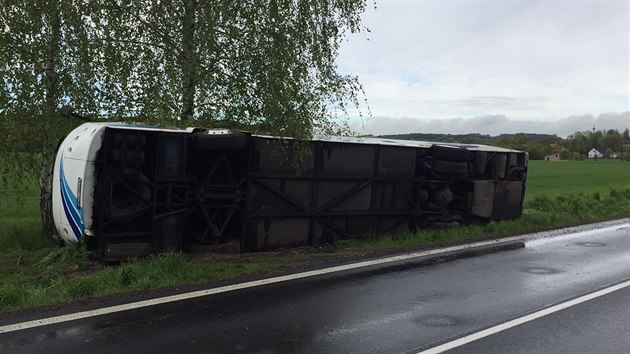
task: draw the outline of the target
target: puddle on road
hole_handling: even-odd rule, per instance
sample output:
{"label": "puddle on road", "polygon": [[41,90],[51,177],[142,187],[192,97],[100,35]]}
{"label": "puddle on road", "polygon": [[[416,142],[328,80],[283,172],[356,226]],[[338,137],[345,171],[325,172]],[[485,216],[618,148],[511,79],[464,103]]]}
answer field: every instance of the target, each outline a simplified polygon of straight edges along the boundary
{"label": "puddle on road", "polygon": [[461,321],[455,317],[443,315],[430,315],[424,316],[419,318],[414,321],[425,326],[434,327],[448,327],[457,325],[461,323]]}
{"label": "puddle on road", "polygon": [[543,275],[553,274],[562,273],[562,271],[558,269],[545,267],[530,267],[528,268],[522,268],[521,271],[524,272],[532,274]]}
{"label": "puddle on road", "polygon": [[573,244],[585,247],[602,247],[606,246],[606,244],[598,242],[578,242]]}
{"label": "puddle on road", "polygon": [[460,295],[456,295],[451,292],[434,292],[436,293],[423,294],[417,297],[417,301],[420,302],[432,302],[437,300],[454,299],[463,297]]}

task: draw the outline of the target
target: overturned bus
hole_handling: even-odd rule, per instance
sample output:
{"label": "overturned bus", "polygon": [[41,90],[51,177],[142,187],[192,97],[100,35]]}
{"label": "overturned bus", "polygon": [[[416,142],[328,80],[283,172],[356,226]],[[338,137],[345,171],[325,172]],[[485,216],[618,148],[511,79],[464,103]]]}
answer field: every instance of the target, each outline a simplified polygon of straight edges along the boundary
{"label": "overturned bus", "polygon": [[73,130],[60,145],[55,162],[53,190],[53,207],[54,219],[59,236],[68,243],[85,238],[89,248],[106,260],[117,260],[159,251],[257,251],[334,242],[338,240],[375,234],[396,234],[429,227],[447,227],[482,221],[519,218],[522,214],[528,158],[525,152],[480,145],[435,143],[382,139],[316,136],[311,140],[303,141],[224,130],[189,128],[185,129],[121,123],[86,123]]}

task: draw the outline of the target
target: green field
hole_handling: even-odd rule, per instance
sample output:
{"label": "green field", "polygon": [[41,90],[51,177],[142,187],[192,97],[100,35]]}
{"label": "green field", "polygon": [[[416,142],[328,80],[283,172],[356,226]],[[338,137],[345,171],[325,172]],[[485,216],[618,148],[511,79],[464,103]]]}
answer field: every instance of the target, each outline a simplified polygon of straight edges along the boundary
{"label": "green field", "polygon": [[42,233],[39,228],[38,189],[34,181],[21,187],[6,188],[6,184],[0,184],[0,300],[0,312],[50,304],[68,302],[96,296],[228,279],[249,274],[268,275],[300,269],[341,257],[346,260],[379,254],[404,251],[405,249],[499,237],[630,216],[630,162],[600,160],[556,162],[531,161],[529,167],[525,208],[521,219],[442,230],[425,230],[400,236],[372,236],[361,239],[339,241],[331,252],[318,252],[313,248],[267,254],[217,255],[190,256],[179,253],[155,255],[143,260],[133,260],[117,266],[106,266],[89,260],[84,247],[73,245],[62,248],[55,247],[49,236]]}
{"label": "green field", "polygon": [[630,188],[630,163],[617,160],[601,160],[595,161],[590,160],[578,161],[542,161],[538,160],[529,162],[529,170],[527,183],[526,200],[527,201],[539,196],[552,196],[581,193],[590,195],[596,192],[606,193],[611,189],[619,189]]}
{"label": "green field", "polygon": [[52,240],[44,236],[41,230],[40,212],[39,205],[39,190],[35,179],[31,177],[32,182],[15,185],[0,182],[0,255],[4,252],[11,251],[32,250],[52,245]]}

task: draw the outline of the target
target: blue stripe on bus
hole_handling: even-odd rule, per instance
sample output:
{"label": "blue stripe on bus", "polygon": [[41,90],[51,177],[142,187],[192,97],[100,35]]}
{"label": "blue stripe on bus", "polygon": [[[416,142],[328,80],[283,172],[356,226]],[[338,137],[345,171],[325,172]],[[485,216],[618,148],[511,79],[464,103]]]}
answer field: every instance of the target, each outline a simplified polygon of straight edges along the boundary
{"label": "blue stripe on bus", "polygon": [[62,155],[60,166],[60,175],[62,202],[65,214],[76,238],[80,241],[84,228],[82,211],[78,204],[77,197],[73,194],[66,179],[63,164],[63,157]]}
{"label": "blue stripe on bus", "polygon": [[81,223],[81,218],[79,213],[78,202],[77,198],[75,197],[70,188],[65,177],[65,174],[62,168],[62,194],[72,216],[72,218],[79,226]]}

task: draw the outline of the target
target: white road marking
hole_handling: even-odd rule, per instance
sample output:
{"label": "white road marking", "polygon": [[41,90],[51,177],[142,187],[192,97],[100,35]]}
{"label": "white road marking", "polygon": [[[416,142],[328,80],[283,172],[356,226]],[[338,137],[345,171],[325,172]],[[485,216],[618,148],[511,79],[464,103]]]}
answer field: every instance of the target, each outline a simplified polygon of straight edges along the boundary
{"label": "white road marking", "polygon": [[478,340],[523,324],[554,313],[571,307],[594,299],[625,288],[630,286],[630,279],[623,282],[594,292],[553,306],[541,310],[527,315],[478,332],[474,333],[426,350],[417,354],[436,354],[445,352]]}
{"label": "white road marking", "polygon": [[[408,254],[388,257],[339,266],[269,278],[237,284],[202,290],[135,302],[62,315],[0,326],[0,334],[53,324],[109,314],[168,303],[206,296],[238,290],[323,275],[401,261],[434,255],[444,254],[449,252],[465,250],[473,248],[515,241],[539,238],[542,233],[516,236],[507,238],[476,242],[471,244],[454,246],[438,249],[416,252]],[[630,224],[618,224],[587,232],[608,231],[615,230],[622,226]]]}

